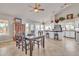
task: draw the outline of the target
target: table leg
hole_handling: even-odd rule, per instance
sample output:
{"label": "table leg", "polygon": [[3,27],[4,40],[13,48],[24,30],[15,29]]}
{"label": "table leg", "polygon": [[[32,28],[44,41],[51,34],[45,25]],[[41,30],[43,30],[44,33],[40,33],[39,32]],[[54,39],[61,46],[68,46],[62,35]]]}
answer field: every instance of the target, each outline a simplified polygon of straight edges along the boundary
{"label": "table leg", "polygon": [[38,47],[39,49],[39,41],[37,41]]}
{"label": "table leg", "polygon": [[30,56],[32,56],[32,52],[33,48],[32,44],[32,40],[30,38]]}
{"label": "table leg", "polygon": [[27,44],[25,39],[25,54],[27,54]]}
{"label": "table leg", "polygon": [[43,49],[45,46],[45,39],[44,36],[42,42],[43,40]]}

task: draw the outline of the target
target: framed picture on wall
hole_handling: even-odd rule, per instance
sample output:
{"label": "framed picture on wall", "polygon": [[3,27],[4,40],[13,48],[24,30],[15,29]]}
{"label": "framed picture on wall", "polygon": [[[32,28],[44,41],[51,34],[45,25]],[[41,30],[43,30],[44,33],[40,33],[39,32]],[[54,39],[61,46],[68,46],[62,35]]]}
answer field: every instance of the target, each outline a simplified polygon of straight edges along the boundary
{"label": "framed picture on wall", "polygon": [[67,19],[73,19],[73,14],[68,14],[67,17]]}

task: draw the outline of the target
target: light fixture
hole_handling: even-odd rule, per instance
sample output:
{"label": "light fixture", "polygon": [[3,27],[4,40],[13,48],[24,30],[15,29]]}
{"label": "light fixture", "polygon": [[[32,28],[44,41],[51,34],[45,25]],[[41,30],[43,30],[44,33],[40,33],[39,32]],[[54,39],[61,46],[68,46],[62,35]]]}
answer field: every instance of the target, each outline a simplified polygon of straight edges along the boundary
{"label": "light fixture", "polygon": [[32,10],[37,13],[41,11],[44,11],[46,9],[41,8],[41,5],[36,3],[34,6],[28,6],[34,9]]}
{"label": "light fixture", "polygon": [[62,6],[60,7],[64,9],[70,6],[72,4],[68,3],[66,3]]}
{"label": "light fixture", "polygon": [[34,10],[36,13],[40,11],[38,9],[34,9]]}

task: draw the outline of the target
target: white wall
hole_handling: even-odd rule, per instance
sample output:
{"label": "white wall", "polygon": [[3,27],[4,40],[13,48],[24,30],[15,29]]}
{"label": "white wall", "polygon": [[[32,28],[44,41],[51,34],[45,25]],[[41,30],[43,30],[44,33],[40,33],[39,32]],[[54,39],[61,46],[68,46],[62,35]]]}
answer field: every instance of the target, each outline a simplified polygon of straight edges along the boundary
{"label": "white wall", "polygon": [[9,26],[8,31],[9,29],[9,35],[0,35],[0,41],[8,40],[12,40],[13,34],[13,26],[12,22],[13,24],[12,17],[11,16],[3,15],[1,13],[0,18],[1,19],[5,20],[3,19],[5,19],[9,21]]}

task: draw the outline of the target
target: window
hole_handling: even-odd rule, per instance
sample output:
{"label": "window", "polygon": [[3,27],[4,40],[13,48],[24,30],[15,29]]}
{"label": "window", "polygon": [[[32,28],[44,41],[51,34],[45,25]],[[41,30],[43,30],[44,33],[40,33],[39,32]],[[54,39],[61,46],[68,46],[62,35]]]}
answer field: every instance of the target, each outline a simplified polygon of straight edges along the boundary
{"label": "window", "polygon": [[41,30],[44,30],[44,25],[41,25]]}
{"label": "window", "polygon": [[51,25],[45,25],[45,30],[52,30],[53,25],[51,28]]}
{"label": "window", "polygon": [[8,33],[8,20],[0,20],[0,35],[7,35]]}
{"label": "window", "polygon": [[29,32],[29,23],[26,23],[25,30],[25,31],[26,36]]}
{"label": "window", "polygon": [[66,25],[66,30],[74,30],[74,25],[71,23],[70,23]]}
{"label": "window", "polygon": [[30,30],[33,31],[34,29],[34,24],[31,24],[30,26]]}
{"label": "window", "polygon": [[38,24],[36,24],[36,31],[39,31],[40,29],[40,25]]}

